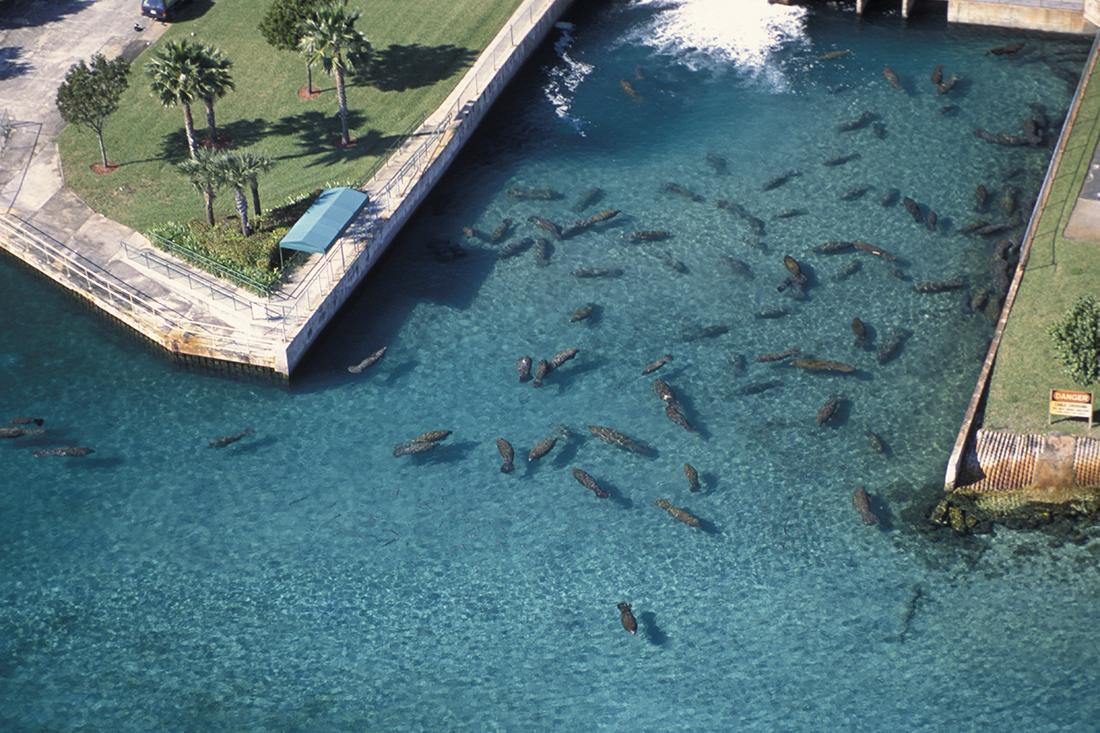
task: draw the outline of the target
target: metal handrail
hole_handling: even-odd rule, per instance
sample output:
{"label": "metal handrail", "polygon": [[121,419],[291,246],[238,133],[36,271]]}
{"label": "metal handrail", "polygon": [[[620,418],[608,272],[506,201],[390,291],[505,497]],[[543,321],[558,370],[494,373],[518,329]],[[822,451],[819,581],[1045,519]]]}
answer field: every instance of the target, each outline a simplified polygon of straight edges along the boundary
{"label": "metal handrail", "polygon": [[204,276],[193,269],[177,263],[160,255],[156,251],[133,247],[123,240],[122,245],[127,258],[136,261],[143,261],[146,268],[152,270],[159,266],[171,280],[174,274],[187,279],[189,288],[195,289],[195,283],[209,291],[213,297],[221,297],[232,302],[235,310],[251,310],[253,303],[241,298],[229,288],[217,281]]}
{"label": "metal handrail", "polygon": [[273,292],[273,288],[252,278],[244,273],[232,267],[226,265],[202,253],[161,236],[155,233],[148,233],[147,236],[163,245],[170,252],[178,254],[185,258],[193,258],[205,267],[223,275],[227,279],[255,288],[268,296]]}

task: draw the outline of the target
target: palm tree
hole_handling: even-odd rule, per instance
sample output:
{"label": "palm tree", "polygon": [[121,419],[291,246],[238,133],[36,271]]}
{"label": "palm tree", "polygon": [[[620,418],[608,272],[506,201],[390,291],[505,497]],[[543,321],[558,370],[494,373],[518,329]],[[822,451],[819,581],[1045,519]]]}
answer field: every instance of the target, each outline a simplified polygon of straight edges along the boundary
{"label": "palm tree", "polygon": [[319,5],[310,17],[306,18],[303,24],[299,48],[311,61],[320,63],[325,71],[335,77],[342,130],[341,145],[345,147],[350,146],[351,142],[348,127],[348,115],[345,84],[345,72],[354,69],[354,58],[369,51],[369,45],[362,33],[353,26],[360,16],[359,12],[347,10],[347,0]]}
{"label": "palm tree", "polygon": [[218,49],[199,45],[200,52],[197,58],[200,68],[199,93],[204,103],[206,112],[209,145],[213,146],[216,138],[216,131],[214,107],[214,101],[234,89],[235,85],[229,71],[233,63]]}
{"label": "palm tree", "polygon": [[251,190],[254,212],[256,216],[261,216],[261,211],[258,184],[258,178],[259,174],[268,172],[274,165],[274,161],[265,155],[248,151],[243,151],[239,153],[241,160],[241,164],[249,173],[248,182]]}
{"label": "palm tree", "polygon": [[151,90],[165,107],[181,106],[184,113],[184,122],[189,154],[193,160],[196,156],[197,146],[195,140],[194,125],[190,105],[203,96],[201,87],[202,71],[198,62],[200,45],[184,40],[173,40],[165,43],[150,63],[146,65],[146,70],[151,79]]}
{"label": "palm tree", "polygon": [[[254,186],[257,175],[271,162],[262,156],[234,151],[217,154],[215,165],[223,182],[234,190],[235,207],[241,222],[241,231],[244,236],[249,236],[252,232],[248,216],[248,206],[244,188]],[[256,194],[254,201],[258,203],[258,189],[253,189]]]}
{"label": "palm tree", "polygon": [[214,226],[213,202],[215,197],[215,191],[224,184],[222,172],[218,163],[216,153],[208,149],[199,149],[195,158],[180,162],[177,167],[190,181],[195,188],[203,195],[207,225]]}

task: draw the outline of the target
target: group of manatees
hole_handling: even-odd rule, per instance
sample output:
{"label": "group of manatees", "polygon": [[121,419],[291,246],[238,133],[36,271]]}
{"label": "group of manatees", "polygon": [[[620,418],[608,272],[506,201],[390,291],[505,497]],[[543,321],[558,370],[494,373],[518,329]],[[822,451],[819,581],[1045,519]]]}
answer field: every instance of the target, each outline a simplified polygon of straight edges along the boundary
{"label": "group of manatees", "polygon": [[[17,416],[9,420],[7,426],[0,426],[0,439],[39,438],[48,434],[44,427],[45,419],[37,417],[25,416]],[[85,457],[95,452],[91,447],[70,445],[34,449],[32,453],[33,457],[52,457],[75,458]]]}

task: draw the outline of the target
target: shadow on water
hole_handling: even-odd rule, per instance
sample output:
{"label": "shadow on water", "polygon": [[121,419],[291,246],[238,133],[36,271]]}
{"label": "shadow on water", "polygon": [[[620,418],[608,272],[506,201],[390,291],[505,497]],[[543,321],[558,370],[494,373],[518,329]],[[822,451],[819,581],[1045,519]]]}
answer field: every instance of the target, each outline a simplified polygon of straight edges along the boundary
{"label": "shadow on water", "polygon": [[704,495],[708,495],[717,491],[719,484],[719,478],[718,474],[711,472],[702,472],[699,474],[701,491]]}
{"label": "shadow on water", "polygon": [[580,363],[572,362],[568,365],[564,365],[553,371],[546,380],[546,386],[552,384],[556,386],[559,394],[567,392],[576,380],[584,375],[610,363],[606,358],[598,357],[585,360]]}
{"label": "shadow on water", "polygon": [[881,495],[877,494],[869,494],[870,498],[870,505],[871,511],[879,518],[878,528],[884,532],[890,532],[894,527],[894,516],[890,506]]}
{"label": "shadow on water", "polygon": [[252,441],[243,441],[235,446],[230,446],[226,453],[230,454],[234,456],[255,453],[278,443],[278,437],[269,435]]}
{"label": "shadow on water", "polygon": [[580,449],[590,438],[574,432],[564,443],[560,450],[556,451],[552,463],[556,468],[563,468],[567,467],[573,463]]}
{"label": "shadow on water", "polygon": [[20,60],[24,50],[19,47],[10,46],[6,47],[0,47],[0,82],[9,79],[26,74],[31,68],[30,64]]}
{"label": "shadow on water", "polygon": [[373,53],[361,72],[355,73],[354,80],[355,85],[371,85],[382,91],[399,91],[428,86],[448,78],[472,63],[476,56],[474,50],[449,45],[432,46],[392,44],[384,49]]}
{"label": "shadow on water", "polygon": [[67,16],[75,14],[92,5],[93,0],[77,0],[46,2],[39,0],[11,0],[7,2],[0,0],[0,30],[7,30],[17,28],[38,26],[61,20]]}
{"label": "shadow on water", "polygon": [[476,441],[463,441],[452,443],[446,443],[431,451],[424,453],[412,454],[411,459],[416,465],[431,464],[457,463],[467,458],[478,445]]}
{"label": "shadow on water", "polygon": [[655,613],[651,611],[646,611],[639,614],[639,619],[643,628],[643,634],[648,642],[656,646],[663,646],[668,640],[667,634],[661,629],[657,623]]}
{"label": "shadow on water", "polygon": [[633,500],[627,496],[615,485],[600,479],[600,485],[609,495],[608,500],[623,509],[631,509],[635,506]]}
{"label": "shadow on water", "polygon": [[125,459],[120,456],[93,457],[95,456],[73,461],[71,465],[82,470],[99,470],[112,468],[125,464]]}

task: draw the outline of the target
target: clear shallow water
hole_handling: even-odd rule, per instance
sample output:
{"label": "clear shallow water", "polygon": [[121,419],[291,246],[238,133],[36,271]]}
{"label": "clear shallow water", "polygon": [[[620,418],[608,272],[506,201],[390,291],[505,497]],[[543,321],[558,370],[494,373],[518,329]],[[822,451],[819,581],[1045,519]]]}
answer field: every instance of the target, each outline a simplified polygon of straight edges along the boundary
{"label": "clear shallow water", "polygon": [[[463,158],[320,344],[290,391],[182,372],[8,261],[0,265],[0,410],[47,417],[47,436],[0,446],[0,725],[5,730],[823,730],[1089,729],[1095,719],[1097,543],[1051,547],[1045,537],[1004,532],[969,543],[936,542],[917,531],[920,514],[934,496],[992,324],[965,311],[963,295],[918,296],[871,258],[846,282],[833,277],[853,256],[816,256],[811,249],[827,239],[868,239],[901,256],[913,281],[964,276],[977,287],[988,279],[989,243],[916,226],[901,208],[877,203],[891,185],[935,209],[956,228],[971,220],[974,185],[996,189],[1014,167],[1026,200],[1036,192],[1049,151],[999,148],[974,140],[973,126],[1014,132],[1033,101],[1064,110],[1070,92],[1041,57],[1087,48],[1082,40],[949,28],[934,17],[904,28],[893,17],[746,9],[733,37],[694,22],[708,2],[674,7],[613,2],[577,15],[572,44],[556,35],[493,112]],[[532,252],[499,262],[491,245],[472,243],[465,259],[438,263],[426,241],[462,241],[463,225],[490,232],[507,216],[520,226],[510,240],[541,234],[524,220],[532,213],[569,223],[574,196],[595,185],[622,214],[604,229],[557,244],[550,265],[537,268]],[[859,377],[817,376],[751,361],[751,355],[794,347],[859,366]],[[667,421],[641,367],[667,351],[676,357],[661,373],[681,395],[701,434],[689,434]],[[492,440],[507,436],[521,455],[563,423],[579,436],[538,463],[503,476]],[[913,331],[900,357],[884,366],[852,345],[849,321],[858,314],[881,338],[895,327]],[[538,390],[515,382],[518,355],[546,357],[570,345],[582,352]],[[609,424],[657,447],[655,459],[628,454],[586,436],[588,423]],[[434,427],[455,430],[446,446],[423,458],[392,458],[394,444]],[[776,292],[789,253],[813,269],[817,282],[801,303]],[[889,520],[884,530],[862,526],[849,501],[855,485],[866,485]],[[662,496],[710,521],[712,533],[688,530],[651,505]],[[80,461],[33,459],[32,447],[89,444],[98,452]],[[713,203],[732,199],[767,222],[761,250],[745,224]],[[928,76],[936,62],[966,78],[949,100],[935,95]],[[867,109],[886,122],[886,138],[834,128]],[[568,468],[581,465],[615,493],[601,503],[572,480]],[[569,194],[560,202],[516,202],[511,186],[553,187]],[[819,429],[813,416],[832,393],[849,401],[836,425]],[[355,378],[343,369],[383,343],[391,348],[379,367]],[[618,280],[577,280],[569,273],[581,266],[621,266]],[[620,629],[615,603],[632,602],[642,628],[633,639]],[[671,240],[634,246],[622,234],[635,229],[669,229]],[[723,253],[748,261],[756,277],[741,281],[718,264]],[[205,443],[247,425],[257,434],[220,452]],[[691,495],[680,471],[685,460],[700,468],[708,490]],[[1023,37],[1029,46],[1021,56],[996,59],[986,49]],[[598,321],[571,325],[567,316],[586,301],[602,306]],[[868,450],[865,427],[883,434],[892,451],[885,459]],[[706,197],[700,204],[659,192],[671,180]],[[684,341],[692,329],[721,323],[731,330],[718,338]],[[770,193],[761,184],[790,168],[804,174]],[[746,383],[776,380],[783,386],[753,396],[736,394]],[[861,184],[875,187],[862,201],[839,202],[839,194]],[[708,152],[726,157],[730,174],[720,177],[704,162]],[[891,90],[880,71],[890,63],[909,91]],[[754,311],[783,304],[793,315],[760,321]],[[826,169],[824,158],[859,151],[859,161]],[[690,268],[680,275],[661,264],[666,252]],[[842,47],[854,54],[827,64],[816,57]],[[793,206],[811,213],[785,221],[771,216]],[[743,374],[730,365],[734,354],[750,359]]]}

